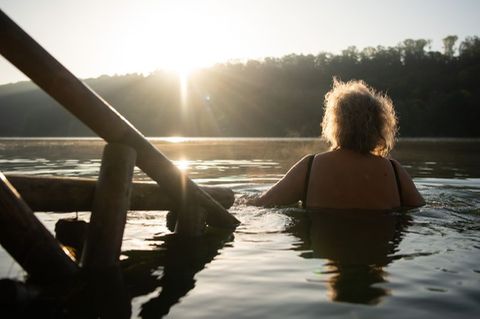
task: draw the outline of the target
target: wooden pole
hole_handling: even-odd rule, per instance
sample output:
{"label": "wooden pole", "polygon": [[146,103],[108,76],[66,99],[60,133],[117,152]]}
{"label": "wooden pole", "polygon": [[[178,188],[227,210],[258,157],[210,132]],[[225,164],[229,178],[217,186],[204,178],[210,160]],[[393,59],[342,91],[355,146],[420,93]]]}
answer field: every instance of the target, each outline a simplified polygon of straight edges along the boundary
{"label": "wooden pole", "polygon": [[[185,206],[181,207],[179,211],[175,211],[177,217],[175,229],[175,233],[179,235],[186,236],[199,236],[203,234],[205,229],[205,221],[206,213],[201,206],[196,205],[194,201],[187,200]],[[184,209],[184,212],[180,211]]]}
{"label": "wooden pole", "polygon": [[17,25],[4,13],[0,10],[0,53],[34,82],[97,134],[108,142],[128,145],[137,151],[137,165],[150,177],[165,188],[169,195],[179,203],[182,199],[182,193],[186,191],[190,194],[188,198],[195,198],[197,203],[205,208],[207,215],[207,224],[214,226],[232,228],[238,225],[239,221],[180,171],[131,124],[104,100],[71,73]]}
{"label": "wooden pole", "polygon": [[117,265],[120,253],[126,219],[127,211],[130,204],[131,184],[135,165],[136,153],[132,148],[118,144],[107,144],[104,150],[98,183],[95,192],[91,217],[87,235],[87,239],[83,249],[82,262],[82,266],[87,269],[101,269],[111,267]]}
{"label": "wooden pole", "polygon": [[58,281],[64,278],[75,274],[78,269],[77,265],[67,256],[51,234],[35,216],[33,212],[23,200],[16,190],[8,181],[2,173],[0,173],[0,243],[5,249],[27,272],[33,279],[42,282],[47,282]]}
{"label": "wooden pole", "polygon": [[[91,211],[94,194],[97,181],[93,179],[71,177],[39,176],[32,176],[9,174],[5,174],[10,183],[14,186],[33,211],[62,212],[85,211]],[[129,210],[179,210],[179,204],[169,197],[161,186],[153,182],[133,182],[132,187],[132,192]],[[225,208],[230,208],[233,204],[235,198],[232,189],[221,187],[204,186],[200,187],[211,196]]]}

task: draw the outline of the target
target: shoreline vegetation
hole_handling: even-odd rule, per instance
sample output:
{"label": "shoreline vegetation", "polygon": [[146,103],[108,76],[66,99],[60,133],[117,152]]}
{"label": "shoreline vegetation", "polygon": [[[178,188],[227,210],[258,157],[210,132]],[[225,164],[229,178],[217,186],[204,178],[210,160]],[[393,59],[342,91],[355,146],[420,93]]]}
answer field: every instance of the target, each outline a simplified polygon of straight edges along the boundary
{"label": "shoreline vegetation", "polygon": [[[183,78],[174,73],[160,70],[147,75],[131,74],[116,76],[102,76],[84,81],[111,104],[146,136],[172,136],[244,138],[255,137],[315,137],[320,135],[320,122],[323,111],[323,96],[331,88],[333,76],[345,81],[353,79],[362,79],[375,88],[388,94],[394,102],[400,120],[400,137],[480,137],[480,77],[480,37],[468,37],[457,45],[457,36],[447,36],[444,40],[444,52],[428,51],[430,41],[423,39],[407,39],[393,47],[367,47],[360,51],[354,46],[347,48],[337,55],[323,52],[316,55],[289,54],[283,57],[225,63],[192,72],[188,78]],[[31,82],[26,81],[0,86],[0,137],[94,137],[93,133]]]}
{"label": "shoreline vegetation", "polygon": [[[278,141],[311,141],[324,142],[320,136],[314,137],[232,137],[196,137],[146,136],[147,139],[155,143],[170,143],[174,144],[181,143],[214,142],[243,141],[261,141],[265,140]],[[88,141],[106,143],[102,138],[93,136],[16,136],[8,137],[0,136],[0,142],[19,141],[40,141],[53,141],[51,142],[60,141]],[[397,142],[450,142],[469,142],[476,143],[480,142],[480,137],[398,137]]]}

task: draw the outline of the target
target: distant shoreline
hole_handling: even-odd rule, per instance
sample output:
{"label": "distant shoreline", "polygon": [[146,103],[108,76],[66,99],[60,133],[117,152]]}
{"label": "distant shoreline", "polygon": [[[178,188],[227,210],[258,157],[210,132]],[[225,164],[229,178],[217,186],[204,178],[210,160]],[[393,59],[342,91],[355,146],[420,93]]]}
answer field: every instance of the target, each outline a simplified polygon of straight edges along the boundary
{"label": "distant shoreline", "polygon": [[[257,141],[261,140],[282,141],[320,141],[320,137],[152,137],[147,136],[147,139],[154,142],[165,142],[176,143],[202,141],[229,141],[233,140],[238,141]],[[5,141],[17,141],[21,140],[30,141],[92,141],[103,141],[103,139],[99,137],[0,137],[0,142]],[[418,141],[432,142],[437,141],[446,142],[451,141],[474,142],[480,142],[480,137],[402,137],[398,139],[399,142]]]}

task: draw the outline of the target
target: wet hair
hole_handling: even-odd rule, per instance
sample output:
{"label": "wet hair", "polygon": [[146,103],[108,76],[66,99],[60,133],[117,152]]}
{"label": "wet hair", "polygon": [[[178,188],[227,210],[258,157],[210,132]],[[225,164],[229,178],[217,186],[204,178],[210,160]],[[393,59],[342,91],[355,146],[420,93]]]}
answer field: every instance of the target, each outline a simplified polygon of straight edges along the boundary
{"label": "wet hair", "polygon": [[333,88],[325,95],[324,116],[321,124],[322,130],[322,138],[328,142],[331,146],[331,150],[336,150],[341,148],[348,149],[365,154],[371,153],[380,156],[387,156],[394,146],[397,132],[397,120],[392,101],[387,95],[379,93],[362,81],[353,80],[346,82],[341,82],[334,78]]}

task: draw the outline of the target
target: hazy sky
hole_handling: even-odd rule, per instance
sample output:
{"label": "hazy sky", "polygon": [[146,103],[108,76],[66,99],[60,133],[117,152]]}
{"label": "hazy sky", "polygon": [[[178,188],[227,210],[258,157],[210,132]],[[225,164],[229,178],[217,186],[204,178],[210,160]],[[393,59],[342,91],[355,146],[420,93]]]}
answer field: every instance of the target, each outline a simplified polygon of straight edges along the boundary
{"label": "hazy sky", "polygon": [[[361,48],[380,45],[392,46],[407,38],[423,38],[433,40],[432,49],[441,50],[443,37],[454,34],[462,40],[467,36],[480,35],[480,0],[351,0],[191,0],[0,0],[0,8],[76,75],[82,78],[98,76],[102,74],[141,72],[147,73],[157,68],[165,68],[186,72],[191,69],[231,59],[259,58],[267,56],[280,56],[290,53],[316,53],[323,51],[337,53],[351,45]],[[19,81],[26,78],[1,56],[0,61],[0,84]]]}

